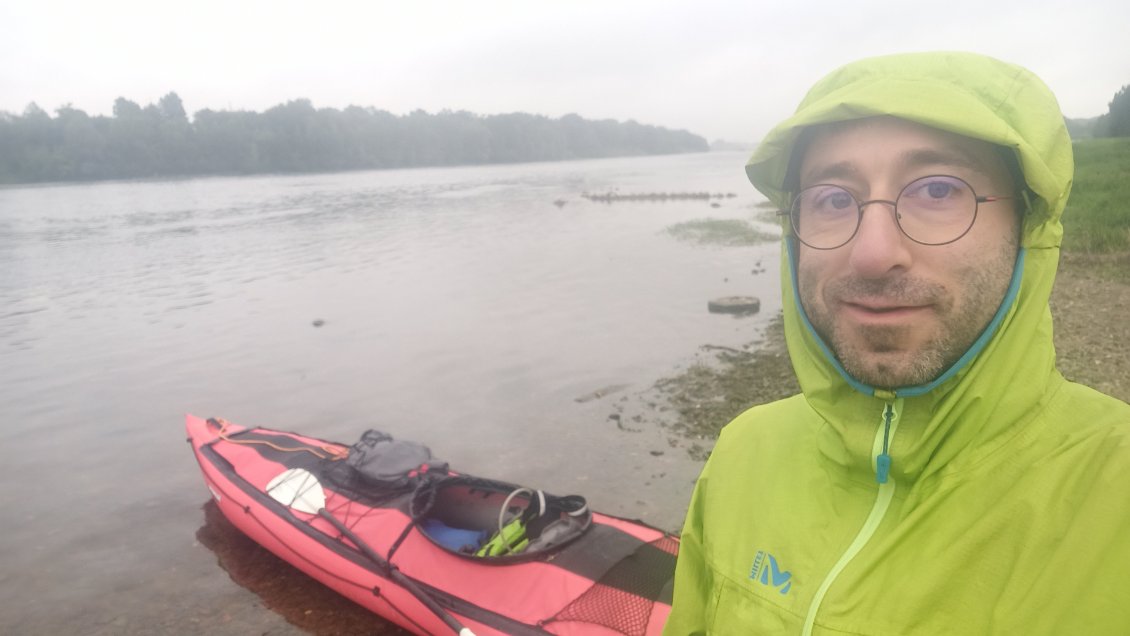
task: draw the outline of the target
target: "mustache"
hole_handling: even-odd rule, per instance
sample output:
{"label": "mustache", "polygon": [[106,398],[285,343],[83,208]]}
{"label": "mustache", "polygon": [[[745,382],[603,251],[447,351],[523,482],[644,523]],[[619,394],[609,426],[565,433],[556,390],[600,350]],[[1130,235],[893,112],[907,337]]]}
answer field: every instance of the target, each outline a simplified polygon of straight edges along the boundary
{"label": "mustache", "polygon": [[829,282],[825,289],[825,296],[843,302],[851,302],[855,300],[868,300],[878,298],[898,304],[911,305],[935,304],[947,298],[948,294],[944,286],[935,282],[906,277],[874,279],[867,278],[846,277]]}

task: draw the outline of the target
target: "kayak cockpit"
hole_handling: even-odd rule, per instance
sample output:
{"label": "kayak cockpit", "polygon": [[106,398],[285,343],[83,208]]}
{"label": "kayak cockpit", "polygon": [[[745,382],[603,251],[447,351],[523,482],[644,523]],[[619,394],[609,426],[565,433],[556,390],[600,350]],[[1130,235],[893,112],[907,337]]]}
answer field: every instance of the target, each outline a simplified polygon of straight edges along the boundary
{"label": "kayak cockpit", "polygon": [[421,486],[413,496],[411,513],[422,533],[434,543],[445,550],[466,557],[499,564],[545,557],[578,538],[591,526],[592,514],[583,498],[579,496],[557,496],[503,482],[466,476],[451,476]]}

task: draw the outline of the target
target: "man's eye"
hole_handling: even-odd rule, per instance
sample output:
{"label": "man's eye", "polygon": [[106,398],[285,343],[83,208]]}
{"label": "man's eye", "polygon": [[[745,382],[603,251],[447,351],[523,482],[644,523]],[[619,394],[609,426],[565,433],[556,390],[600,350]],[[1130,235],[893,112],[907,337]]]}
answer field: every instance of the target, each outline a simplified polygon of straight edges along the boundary
{"label": "man's eye", "polygon": [[944,198],[950,195],[954,191],[954,187],[948,183],[935,181],[927,184],[925,188],[927,194],[932,198]]}
{"label": "man's eye", "polygon": [[855,204],[853,197],[847,192],[839,188],[833,187],[813,190],[810,200],[813,211],[829,213],[830,212],[837,212],[852,208]]}
{"label": "man's eye", "polygon": [[947,200],[961,199],[968,190],[964,183],[955,177],[936,176],[923,178],[908,185],[903,193],[904,198],[916,199],[925,202],[939,202]]}
{"label": "man's eye", "polygon": [[852,206],[854,202],[852,197],[847,192],[839,191],[831,194],[827,199],[828,204],[834,209],[841,210]]}

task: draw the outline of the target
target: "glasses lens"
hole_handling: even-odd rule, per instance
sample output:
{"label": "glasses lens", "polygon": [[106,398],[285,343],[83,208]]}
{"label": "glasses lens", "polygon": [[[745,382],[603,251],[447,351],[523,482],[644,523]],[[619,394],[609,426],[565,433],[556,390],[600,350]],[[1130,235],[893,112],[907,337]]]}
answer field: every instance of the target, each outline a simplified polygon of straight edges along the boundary
{"label": "glasses lens", "polygon": [[961,179],[949,176],[928,176],[911,182],[901,192],[896,204],[898,223],[905,234],[916,242],[927,244],[943,244],[956,240],[965,234],[972,225],[977,209],[976,197],[971,187]]}
{"label": "glasses lens", "polygon": [[794,201],[791,216],[794,231],[800,240],[811,247],[822,249],[828,249],[840,246],[850,240],[857,228],[859,217],[858,203],[848,191],[838,186],[826,185],[816,185],[801,191]]}

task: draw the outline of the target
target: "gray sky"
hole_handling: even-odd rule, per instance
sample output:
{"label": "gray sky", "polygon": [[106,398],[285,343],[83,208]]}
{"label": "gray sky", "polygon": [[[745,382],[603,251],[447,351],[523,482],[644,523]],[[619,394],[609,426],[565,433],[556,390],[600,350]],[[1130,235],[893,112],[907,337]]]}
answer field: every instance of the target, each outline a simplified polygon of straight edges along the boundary
{"label": "gray sky", "polygon": [[1130,82],[1130,1],[1086,0],[1070,3],[1033,0],[953,0],[926,4],[867,0],[798,2],[625,0],[547,2],[396,0],[293,2],[287,0],[197,0],[173,3],[154,0],[51,1],[0,0],[0,109],[19,114],[31,100],[50,112],[66,102],[91,114],[108,114],[119,95],[144,105],[176,90],[190,114],[203,108],[261,110],[297,97],[309,97],[317,107],[373,106],[401,114],[414,110],[467,110],[481,114],[523,111],[555,117],[572,112],[591,119],[614,118],[689,130],[713,140],[754,141],[794,109],[808,87],[827,71],[860,57],[911,50],[957,49],[981,52],[1031,68],[1052,87],[1068,117],[1090,117],[1105,113],[1113,93]]}

